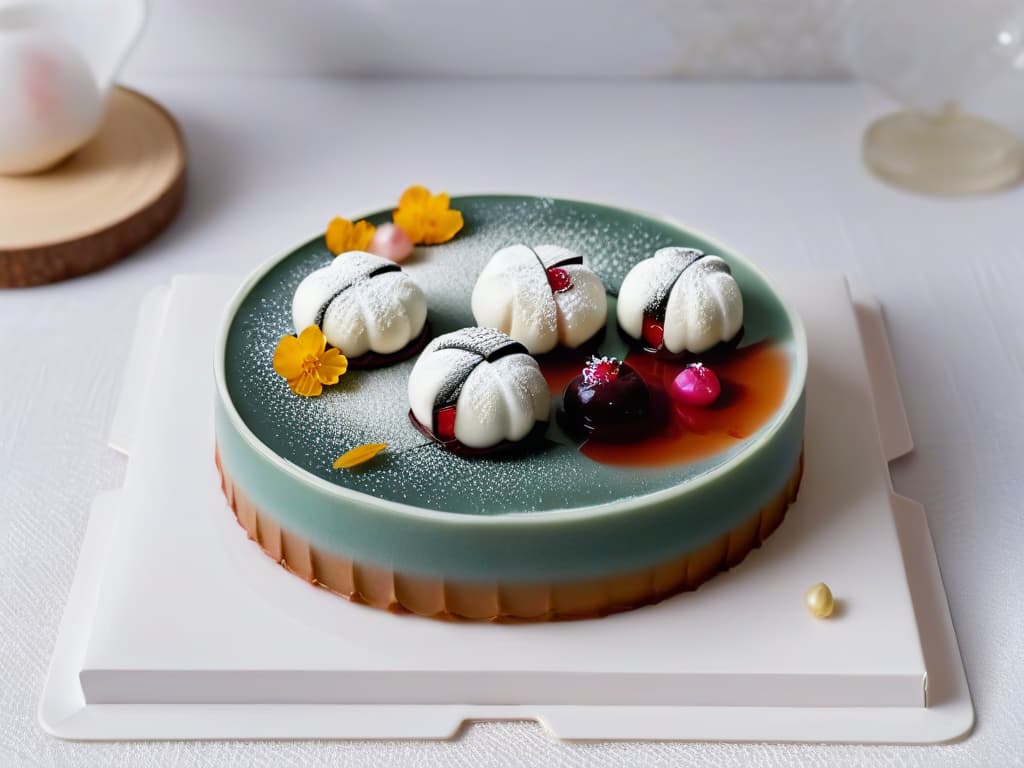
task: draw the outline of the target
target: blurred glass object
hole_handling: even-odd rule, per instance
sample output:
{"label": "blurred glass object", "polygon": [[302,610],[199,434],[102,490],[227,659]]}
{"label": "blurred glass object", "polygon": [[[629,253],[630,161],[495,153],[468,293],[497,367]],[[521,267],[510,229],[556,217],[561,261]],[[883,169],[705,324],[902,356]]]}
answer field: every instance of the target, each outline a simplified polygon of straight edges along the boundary
{"label": "blurred glass object", "polygon": [[1024,174],[1024,5],[1024,0],[849,0],[844,7],[841,30],[846,61],[853,72],[901,104],[905,109],[875,121],[866,131],[863,142],[863,161],[874,174],[891,183],[923,194],[960,195],[994,190],[1019,182]]}
{"label": "blurred glass object", "polygon": [[0,175],[22,175],[47,171],[89,141],[99,128],[117,72],[141,33],[147,9],[146,0],[0,0]]}

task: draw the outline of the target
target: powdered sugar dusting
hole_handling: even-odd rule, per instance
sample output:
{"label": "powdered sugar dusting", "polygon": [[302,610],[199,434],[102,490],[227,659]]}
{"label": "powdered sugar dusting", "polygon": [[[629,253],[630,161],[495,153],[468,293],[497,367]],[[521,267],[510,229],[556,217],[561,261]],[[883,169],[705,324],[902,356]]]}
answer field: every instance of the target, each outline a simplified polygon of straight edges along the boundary
{"label": "powdered sugar dusting", "polygon": [[298,330],[315,323],[320,325],[329,343],[351,357],[357,357],[371,351],[382,355],[398,351],[420,334],[426,315],[426,299],[416,284],[392,263],[374,255],[361,252],[349,252],[340,255],[302,280],[295,292],[292,307],[293,322]]}
{"label": "powdered sugar dusting", "polygon": [[[230,394],[240,414],[257,436],[277,453],[315,475],[357,491],[404,503],[468,514],[499,514],[591,505],[667,488],[706,470],[725,456],[697,465],[666,468],[639,473],[601,465],[582,456],[574,445],[545,444],[533,453],[513,457],[461,458],[424,438],[409,422],[408,378],[416,359],[378,370],[351,371],[319,398],[303,398],[292,394],[270,364],[279,337],[292,332],[291,298],[300,280],[333,259],[319,237],[292,253],[263,277],[242,304],[231,329],[226,364]],[[402,268],[425,293],[433,336],[474,325],[469,300],[479,271],[499,248],[519,243],[554,243],[578,252],[614,293],[630,268],[663,245],[707,246],[670,225],[612,209],[536,198],[483,198],[453,199],[453,206],[463,211],[467,226],[454,240],[440,246],[418,247]],[[376,460],[355,470],[332,470],[333,460],[350,448],[368,442],[386,442],[390,447]],[[390,217],[384,213],[370,219],[378,225]],[[757,332],[748,325],[747,332],[753,339]]]}
{"label": "powdered sugar dusting", "polygon": [[525,261],[508,265],[506,274],[509,284],[513,287],[514,317],[525,326],[547,333],[555,333],[557,329],[556,307],[551,297],[551,292],[546,274],[535,260],[531,263]]}

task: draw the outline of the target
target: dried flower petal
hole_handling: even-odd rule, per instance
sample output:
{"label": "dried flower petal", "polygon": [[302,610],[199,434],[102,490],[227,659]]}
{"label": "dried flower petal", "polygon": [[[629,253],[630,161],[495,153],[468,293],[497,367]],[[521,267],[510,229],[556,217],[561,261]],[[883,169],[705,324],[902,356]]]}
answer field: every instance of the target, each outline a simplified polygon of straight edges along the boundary
{"label": "dried flower petal", "polygon": [[288,384],[292,391],[301,396],[312,397],[322,395],[322,384],[314,374],[304,372],[297,378],[288,380]]}
{"label": "dried flower petal", "polygon": [[333,469],[351,468],[362,464],[372,459],[387,447],[387,443],[371,443],[356,447],[346,452],[335,461],[333,465]]}
{"label": "dried flower petal", "polygon": [[319,326],[311,325],[304,329],[299,336],[298,340],[304,352],[309,355],[318,356],[324,353],[326,346],[326,338]]}
{"label": "dried flower petal", "polygon": [[306,353],[298,338],[294,336],[284,336],[279,341],[274,352],[273,365],[276,372],[287,380],[295,379],[303,373],[302,363]]}
{"label": "dried flower petal", "polygon": [[339,349],[332,348],[325,351],[320,358],[320,366],[318,370],[318,377],[321,383],[328,385],[336,384],[341,376],[347,372],[348,361]]}
{"label": "dried flower petal", "polygon": [[336,255],[350,251],[366,251],[372,241],[376,228],[364,219],[354,223],[341,217],[336,217],[328,225],[325,237],[327,248]]}

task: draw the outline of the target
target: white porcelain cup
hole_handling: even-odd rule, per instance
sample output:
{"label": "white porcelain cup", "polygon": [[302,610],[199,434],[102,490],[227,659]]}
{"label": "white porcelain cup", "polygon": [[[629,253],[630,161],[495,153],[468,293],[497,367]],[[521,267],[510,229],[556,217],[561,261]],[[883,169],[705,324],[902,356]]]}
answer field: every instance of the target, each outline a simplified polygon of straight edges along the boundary
{"label": "white porcelain cup", "polygon": [[135,42],[144,22],[146,6],[144,0],[66,0],[58,4],[17,0],[0,0],[0,175],[19,175],[46,171],[89,141],[100,125],[114,76]]}

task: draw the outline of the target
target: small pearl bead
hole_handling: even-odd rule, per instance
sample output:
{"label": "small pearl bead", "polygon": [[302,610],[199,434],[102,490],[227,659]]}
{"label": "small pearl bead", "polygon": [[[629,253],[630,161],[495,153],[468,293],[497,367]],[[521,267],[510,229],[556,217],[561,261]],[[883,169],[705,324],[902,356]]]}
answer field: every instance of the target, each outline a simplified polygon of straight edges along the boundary
{"label": "small pearl bead", "polygon": [[391,223],[386,223],[379,226],[375,232],[369,248],[370,252],[395,262],[401,262],[407,259],[413,251],[413,243],[402,229]]}
{"label": "small pearl bead", "polygon": [[805,593],[804,598],[804,602],[812,616],[816,618],[823,619],[830,617],[833,614],[835,605],[833,596],[829,587],[824,583],[817,583],[809,588]]}

